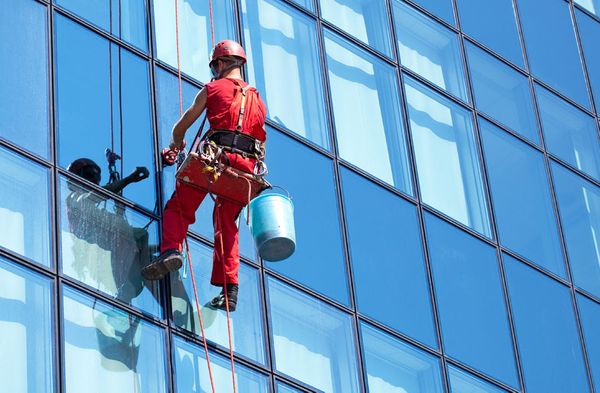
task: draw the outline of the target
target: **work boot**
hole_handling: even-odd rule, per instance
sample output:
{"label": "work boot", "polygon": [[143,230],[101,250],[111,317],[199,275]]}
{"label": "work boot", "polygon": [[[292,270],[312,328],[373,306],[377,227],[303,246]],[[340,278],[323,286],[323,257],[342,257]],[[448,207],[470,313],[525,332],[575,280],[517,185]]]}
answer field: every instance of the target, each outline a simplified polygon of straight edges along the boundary
{"label": "work boot", "polygon": [[[226,286],[227,294],[227,298],[229,306],[229,311],[231,312],[236,310],[237,301],[238,297],[238,284],[227,284]],[[226,310],[226,303],[225,298],[224,289],[222,289],[219,295],[212,299],[210,303],[210,307],[217,309]]]}
{"label": "work boot", "polygon": [[170,272],[178,270],[182,266],[183,262],[181,254],[178,250],[171,249],[165,251],[153,260],[151,264],[142,269],[141,273],[144,278],[148,280],[159,280],[161,279]]}

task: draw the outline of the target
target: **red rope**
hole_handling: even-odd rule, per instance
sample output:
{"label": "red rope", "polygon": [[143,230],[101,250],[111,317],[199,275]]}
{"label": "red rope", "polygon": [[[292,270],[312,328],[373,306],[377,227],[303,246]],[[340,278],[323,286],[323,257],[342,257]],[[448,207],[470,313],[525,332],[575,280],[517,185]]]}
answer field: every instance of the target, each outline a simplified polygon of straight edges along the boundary
{"label": "red rope", "polygon": [[[185,242],[186,252],[191,275],[197,312],[201,328],[201,332],[208,370],[212,392],[215,393],[215,388],[207,342],[202,315],[199,303],[192,260],[188,241],[186,235]],[[179,99],[179,105],[180,119],[183,114],[182,81],[180,59],[179,30],[178,5],[178,0],[175,0],[176,34],[177,64],[178,77]],[[181,210],[179,210],[180,225],[183,225],[183,219],[181,215]]]}
{"label": "red rope", "polygon": [[211,36],[212,48],[214,48],[215,44],[215,35],[214,26],[213,11],[212,0],[209,0],[210,21],[211,32]]}

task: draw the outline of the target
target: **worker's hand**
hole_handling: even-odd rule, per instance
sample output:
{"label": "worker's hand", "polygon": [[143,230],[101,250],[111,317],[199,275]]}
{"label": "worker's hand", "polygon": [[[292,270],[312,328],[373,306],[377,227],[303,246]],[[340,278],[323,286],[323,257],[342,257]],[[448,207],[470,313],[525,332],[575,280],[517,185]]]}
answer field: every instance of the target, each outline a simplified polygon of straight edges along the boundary
{"label": "worker's hand", "polygon": [[136,167],[136,169],[127,177],[129,178],[134,182],[138,182],[145,179],[149,177],[149,172],[147,168],[145,167]]}
{"label": "worker's hand", "polygon": [[176,142],[178,141],[171,140],[170,144],[169,145],[169,149],[170,149],[177,152],[184,149],[186,145],[186,144],[185,140],[181,140],[181,142]]}

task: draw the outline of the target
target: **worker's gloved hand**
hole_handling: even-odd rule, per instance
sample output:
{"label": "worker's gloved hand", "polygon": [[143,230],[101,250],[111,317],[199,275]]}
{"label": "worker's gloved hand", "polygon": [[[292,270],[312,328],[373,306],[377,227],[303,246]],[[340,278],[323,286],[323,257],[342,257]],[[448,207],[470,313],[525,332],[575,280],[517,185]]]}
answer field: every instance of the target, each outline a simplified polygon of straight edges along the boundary
{"label": "worker's gloved hand", "polygon": [[145,179],[149,177],[149,172],[147,168],[145,167],[136,167],[136,169],[127,177],[129,178],[134,182],[138,182]]}
{"label": "worker's gloved hand", "polygon": [[170,166],[174,165],[177,159],[179,152],[185,148],[186,144],[185,140],[183,140],[179,147],[174,147],[175,145],[172,141],[169,147],[162,150],[161,153],[162,164],[165,166]]}

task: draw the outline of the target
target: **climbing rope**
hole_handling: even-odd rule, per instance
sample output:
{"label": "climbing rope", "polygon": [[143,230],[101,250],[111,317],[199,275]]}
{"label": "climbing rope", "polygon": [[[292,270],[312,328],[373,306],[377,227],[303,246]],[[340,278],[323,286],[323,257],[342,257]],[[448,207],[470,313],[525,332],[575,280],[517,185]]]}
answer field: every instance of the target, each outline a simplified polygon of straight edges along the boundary
{"label": "climbing rope", "polygon": [[[214,380],[212,372],[209,353],[207,343],[207,338],[205,332],[203,320],[198,297],[193,266],[189,245],[186,234],[185,239],[185,244],[187,257],[194,293],[196,308],[201,328],[201,332],[208,370],[212,392],[215,393],[215,389]],[[177,63],[178,79],[179,109],[180,119],[183,115],[183,107],[181,67],[180,60],[179,29],[178,0],[175,0],[176,36]],[[179,211],[180,224],[183,224],[183,220],[180,209]]]}

